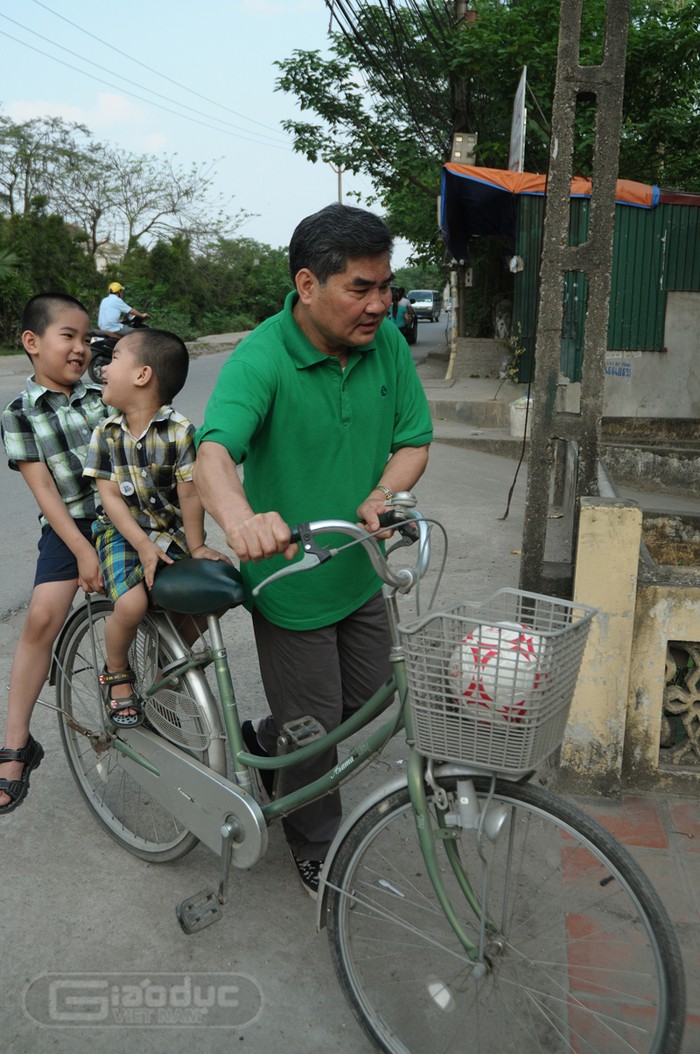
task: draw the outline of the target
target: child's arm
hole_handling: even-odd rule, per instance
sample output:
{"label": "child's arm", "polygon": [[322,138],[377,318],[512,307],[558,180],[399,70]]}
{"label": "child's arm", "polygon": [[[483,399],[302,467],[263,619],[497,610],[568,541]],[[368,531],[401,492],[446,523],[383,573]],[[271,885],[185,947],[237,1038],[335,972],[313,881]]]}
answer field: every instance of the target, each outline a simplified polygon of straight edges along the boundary
{"label": "child's arm", "polygon": [[42,513],[52,528],[75,556],[78,564],[78,574],[79,586],[86,592],[103,592],[103,582],[96,550],[89,540],[84,537],[74,521],[61,497],[51,473],[45,463],[37,461],[20,461],[17,466],[23,478],[29,487]]}
{"label": "child's arm", "polygon": [[107,516],[115,528],[136,551],[144,571],[145,582],[150,590],[152,586],[159,561],[170,565],[174,561],[153,542],[132,516],[128,506],[121,494],[117,483],[107,479],[97,478],[97,487],[101,503]]}
{"label": "child's arm", "polygon": [[192,481],[177,483],[177,493],[183,521],[183,526],[187,542],[191,555],[195,558],[231,562],[228,556],[206,545],[204,539],[204,510]]}

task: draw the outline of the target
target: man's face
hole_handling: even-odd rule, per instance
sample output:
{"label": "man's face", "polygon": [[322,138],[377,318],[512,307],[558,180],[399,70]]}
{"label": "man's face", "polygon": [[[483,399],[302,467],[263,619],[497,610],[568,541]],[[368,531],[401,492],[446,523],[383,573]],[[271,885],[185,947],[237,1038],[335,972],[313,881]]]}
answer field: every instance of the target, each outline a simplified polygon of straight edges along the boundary
{"label": "man's face", "polygon": [[23,345],[32,359],[37,382],[52,390],[57,390],[69,394],[86,369],[91,357],[89,331],[89,320],[84,311],[76,306],[67,305],[55,308],[52,320],[42,335],[27,331],[22,334]]}
{"label": "man's face", "polygon": [[389,253],[349,260],[344,271],[331,276],[323,286],[311,272],[304,268],[296,275],[296,283],[300,298],[296,318],[307,337],[321,352],[334,355],[345,349],[371,344],[391,302],[390,284],[392,277]]}

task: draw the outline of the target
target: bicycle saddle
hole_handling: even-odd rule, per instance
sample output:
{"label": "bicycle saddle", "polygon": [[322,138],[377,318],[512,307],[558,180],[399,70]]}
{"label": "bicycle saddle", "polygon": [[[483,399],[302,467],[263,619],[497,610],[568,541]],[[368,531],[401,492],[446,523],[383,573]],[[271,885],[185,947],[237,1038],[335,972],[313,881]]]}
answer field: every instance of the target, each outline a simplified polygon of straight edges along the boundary
{"label": "bicycle saddle", "polygon": [[156,606],[178,613],[197,615],[210,613],[222,608],[232,608],[245,603],[246,594],[240,573],[233,565],[220,561],[188,558],[181,559],[170,565],[163,566],[156,576],[151,592],[151,599]]}

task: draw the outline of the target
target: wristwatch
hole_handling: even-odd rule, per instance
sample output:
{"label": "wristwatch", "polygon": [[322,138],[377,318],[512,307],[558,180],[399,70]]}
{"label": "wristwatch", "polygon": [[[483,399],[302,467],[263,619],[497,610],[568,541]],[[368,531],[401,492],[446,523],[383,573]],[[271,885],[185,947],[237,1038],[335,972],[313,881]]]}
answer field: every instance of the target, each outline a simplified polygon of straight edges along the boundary
{"label": "wristwatch", "polygon": [[379,490],[383,492],[385,496],[386,504],[392,504],[394,495],[391,490],[387,487],[381,484],[377,484],[374,489]]}

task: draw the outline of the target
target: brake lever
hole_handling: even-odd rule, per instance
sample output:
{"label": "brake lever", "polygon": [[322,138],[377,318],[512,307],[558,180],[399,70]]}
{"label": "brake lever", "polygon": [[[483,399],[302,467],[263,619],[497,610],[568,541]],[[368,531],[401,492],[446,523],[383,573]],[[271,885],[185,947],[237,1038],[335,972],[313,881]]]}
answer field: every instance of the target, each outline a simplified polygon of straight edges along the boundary
{"label": "brake lever", "polygon": [[414,521],[408,520],[398,509],[392,509],[379,515],[380,528],[387,528],[399,533],[401,537],[394,542],[386,551],[387,558],[393,552],[400,548],[412,545],[418,540],[418,531]]}
{"label": "brake lever", "polygon": [[304,552],[301,560],[280,569],[260,582],[252,591],[252,596],[256,598],[265,587],[275,581],[292,574],[300,573],[322,564],[337,554],[337,549],[327,549],[319,546],[310,531],[308,522],[291,528],[291,541],[300,543]]}

